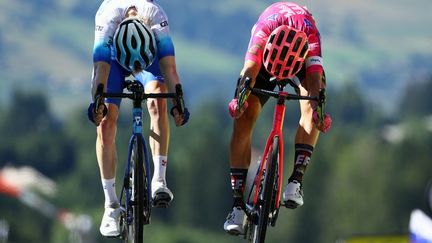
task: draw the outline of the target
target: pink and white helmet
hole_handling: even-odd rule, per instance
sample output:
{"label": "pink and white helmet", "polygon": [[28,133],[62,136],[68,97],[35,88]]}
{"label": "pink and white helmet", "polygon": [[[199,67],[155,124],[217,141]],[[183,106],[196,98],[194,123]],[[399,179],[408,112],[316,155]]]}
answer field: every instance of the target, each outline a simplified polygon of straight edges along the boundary
{"label": "pink and white helmet", "polygon": [[302,67],[308,51],[308,41],[307,36],[303,31],[297,30],[295,28],[285,25],[281,25],[272,32],[269,37],[264,48],[263,61],[264,66],[268,72],[279,80],[293,77]]}

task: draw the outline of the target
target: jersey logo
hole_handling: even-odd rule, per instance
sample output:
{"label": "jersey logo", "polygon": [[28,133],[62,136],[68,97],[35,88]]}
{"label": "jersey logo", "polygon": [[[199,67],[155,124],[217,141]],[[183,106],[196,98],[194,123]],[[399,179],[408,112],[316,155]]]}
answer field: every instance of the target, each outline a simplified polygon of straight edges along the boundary
{"label": "jersey logo", "polygon": [[103,26],[98,25],[95,27],[95,31],[103,31]]}
{"label": "jersey logo", "polygon": [[304,22],[305,26],[310,27],[308,28],[313,28],[313,26],[311,22],[307,19],[305,17]]}
{"label": "jersey logo", "polygon": [[141,124],[141,118],[140,117],[136,117],[134,118],[136,125],[140,126]]}
{"label": "jersey logo", "polygon": [[299,155],[297,158],[296,162],[294,163],[297,165],[302,165],[307,166],[309,163],[311,158],[309,156],[303,155]]}
{"label": "jersey logo", "polygon": [[278,15],[279,14],[275,13],[267,17],[267,20],[276,21],[276,19]]}
{"label": "jersey logo", "polygon": [[305,62],[306,62],[306,67],[309,67],[315,65],[321,65],[321,66],[323,65],[323,61],[322,57],[317,56],[313,56],[308,58],[307,58]]}
{"label": "jersey logo", "polygon": [[308,48],[309,46],[309,50],[314,50],[319,48],[319,44],[317,43],[309,43]]}
{"label": "jersey logo", "polygon": [[161,28],[162,27],[164,27],[168,26],[168,22],[166,21],[164,21],[160,23]]}

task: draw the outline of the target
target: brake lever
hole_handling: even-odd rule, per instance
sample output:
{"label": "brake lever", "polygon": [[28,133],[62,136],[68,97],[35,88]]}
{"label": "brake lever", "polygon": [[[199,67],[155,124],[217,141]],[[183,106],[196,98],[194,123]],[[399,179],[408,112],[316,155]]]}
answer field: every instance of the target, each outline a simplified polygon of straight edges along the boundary
{"label": "brake lever", "polygon": [[318,115],[320,120],[323,121],[324,117],[324,108],[326,101],[326,97],[325,90],[323,87],[321,90],[320,88],[318,99],[318,105],[317,109]]}
{"label": "brake lever", "polygon": [[94,103],[95,101],[94,110],[94,114],[98,110],[100,105],[101,105],[103,97],[104,84],[100,83],[99,83],[97,87],[96,92],[94,96]]}
{"label": "brake lever", "polygon": [[326,102],[326,98],[325,89],[323,88],[324,89],[320,89],[319,93],[318,102],[320,106],[323,106]]}
{"label": "brake lever", "polygon": [[184,113],[185,106],[184,104],[183,93],[181,84],[176,84],[175,89],[177,97],[176,99],[177,103],[177,108],[179,109],[179,113],[182,114]]}
{"label": "brake lever", "polygon": [[244,83],[240,85],[239,90],[238,102],[238,106],[239,108],[243,107],[244,104],[247,98],[247,94],[246,94],[249,89],[250,91],[250,78],[248,77],[246,77]]}

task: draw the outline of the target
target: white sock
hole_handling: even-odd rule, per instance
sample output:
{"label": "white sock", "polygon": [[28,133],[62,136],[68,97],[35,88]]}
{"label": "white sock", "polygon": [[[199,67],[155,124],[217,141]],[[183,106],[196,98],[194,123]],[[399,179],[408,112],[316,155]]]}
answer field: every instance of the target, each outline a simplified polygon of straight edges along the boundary
{"label": "white sock", "polygon": [[111,179],[102,179],[102,183],[105,199],[105,207],[118,207],[119,203],[116,193],[115,184],[115,178]]}
{"label": "white sock", "polygon": [[161,181],[165,182],[166,180],[166,176],[167,160],[167,156],[163,156],[159,155],[153,157],[154,171],[153,175],[152,182]]}

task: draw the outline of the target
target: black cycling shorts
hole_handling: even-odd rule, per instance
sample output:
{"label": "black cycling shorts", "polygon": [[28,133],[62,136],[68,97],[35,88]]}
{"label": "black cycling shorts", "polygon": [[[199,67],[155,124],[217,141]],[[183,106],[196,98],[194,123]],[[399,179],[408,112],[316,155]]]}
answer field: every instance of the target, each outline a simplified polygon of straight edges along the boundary
{"label": "black cycling shorts", "polygon": [[[254,87],[255,88],[257,88],[272,91],[274,90],[276,86],[276,82],[270,82],[270,78],[272,78],[272,75],[268,73],[264,66],[262,65],[258,75],[257,74],[256,81]],[[258,96],[261,106],[263,106],[268,101],[269,97],[269,96],[264,95],[260,94],[254,94],[257,98]],[[296,74],[297,78],[302,82],[305,77],[306,73],[306,69],[304,65],[303,65],[302,69]]]}

